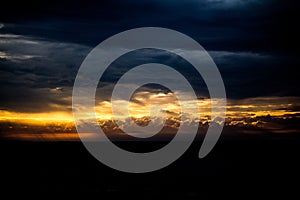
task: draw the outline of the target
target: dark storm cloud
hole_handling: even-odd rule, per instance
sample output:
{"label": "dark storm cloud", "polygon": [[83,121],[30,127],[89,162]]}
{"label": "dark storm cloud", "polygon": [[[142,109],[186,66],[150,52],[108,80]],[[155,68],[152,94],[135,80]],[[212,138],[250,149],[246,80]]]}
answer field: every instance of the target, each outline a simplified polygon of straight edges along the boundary
{"label": "dark storm cloud", "polygon": [[239,0],[198,0],[176,1],[158,1],[142,0],[144,1],[130,0],[99,1],[91,0],[83,1],[79,0],[75,1],[66,0],[60,1],[33,1],[20,2],[10,1],[6,3],[10,4],[0,14],[1,19],[8,23],[12,23],[4,28],[8,32],[27,34],[50,38],[57,40],[85,43],[93,45],[97,44],[109,36],[128,29],[147,26],[160,26],[175,29],[191,36],[196,39],[208,49],[213,50],[250,50],[291,52],[296,49],[293,41],[298,35],[293,27],[297,22],[297,7],[294,2],[273,0],[264,0],[266,1],[252,0],[245,1]]}
{"label": "dark storm cloud", "polygon": [[259,96],[300,96],[300,90],[298,86],[298,76],[297,69],[300,63],[300,59],[297,58],[291,55],[270,54],[245,52],[210,52],[222,75],[228,97],[233,98],[243,98]]}
{"label": "dark storm cloud", "polygon": [[[298,35],[294,27],[298,24],[296,14],[298,6],[288,1],[228,0],[151,1],[120,0],[112,1],[79,0],[75,1],[64,0],[60,1],[19,1],[13,0],[7,2],[6,8],[1,10],[0,15],[0,91],[5,95],[1,95],[1,107],[17,110],[31,109],[36,110],[42,109],[47,110],[53,109],[53,105],[65,105],[70,104],[70,99],[66,100],[71,94],[71,88],[80,64],[89,51],[97,44],[113,34],[132,28],[148,26],[156,26],[174,29],[184,33],[194,38],[210,52],[221,72],[229,98],[243,98],[261,96],[269,96],[300,95],[298,85],[297,68],[300,63],[297,53]],[[109,77],[106,87],[111,89],[110,81],[114,78]],[[67,88],[60,91],[55,91],[56,87]],[[113,72],[117,75],[121,72],[117,69]],[[58,96],[53,95],[54,92],[60,92]],[[191,72],[188,79],[193,79]],[[167,59],[162,55],[161,59]],[[204,89],[202,84],[199,88]],[[182,71],[186,72],[184,66]]]}
{"label": "dark storm cloud", "polygon": [[76,72],[85,56],[91,49],[86,46],[69,43],[55,42],[21,35],[5,34],[0,34],[0,76],[1,106],[5,106],[9,111],[28,112],[33,112],[61,110],[66,110],[70,111],[71,101],[71,93],[72,87],[76,74]]}
{"label": "dark storm cloud", "polygon": [[0,87],[2,96],[1,94],[0,100],[2,105],[5,105],[5,110],[13,112],[21,112],[30,113],[41,112],[62,111],[66,111],[71,112],[71,99],[70,97],[72,88],[65,88],[65,92],[54,91],[54,90],[47,88],[36,88],[32,89],[27,87],[20,86],[18,87]]}
{"label": "dark storm cloud", "polygon": [[[300,92],[297,82],[298,82],[297,67],[300,63],[300,59],[297,59],[292,56],[273,54],[246,52],[216,51],[208,51],[218,66],[223,78],[228,98],[247,98],[259,96],[298,96]],[[117,59],[104,75],[103,82],[115,82],[128,70],[132,67],[146,63],[159,63],[171,66],[185,76],[192,84],[199,98],[202,96],[208,96],[208,92],[205,83],[199,74],[191,69],[192,68],[183,58],[179,58],[177,55],[162,51],[157,51],[149,49],[145,49],[130,53]],[[185,53],[193,56],[193,52],[188,50],[179,50],[179,54]],[[293,64],[290,60],[293,60]]]}
{"label": "dark storm cloud", "polygon": [[76,72],[85,56],[90,50],[90,48],[86,46],[70,43],[54,42],[30,37],[26,37],[19,35],[14,35],[0,34],[0,53],[1,61],[0,71],[2,71],[1,76],[2,76],[1,81],[2,85],[15,85],[22,84],[22,86],[35,87],[47,87],[68,86],[72,86]]}

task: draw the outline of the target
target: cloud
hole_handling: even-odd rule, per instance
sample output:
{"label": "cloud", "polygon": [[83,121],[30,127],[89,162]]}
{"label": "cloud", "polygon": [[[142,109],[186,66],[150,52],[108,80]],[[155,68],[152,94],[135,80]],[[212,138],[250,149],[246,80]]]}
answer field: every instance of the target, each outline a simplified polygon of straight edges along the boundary
{"label": "cloud", "polygon": [[[75,79],[76,73],[82,61],[92,47],[79,44],[71,43],[65,43],[27,36],[11,34],[0,34],[1,39],[0,60],[0,76],[1,90],[3,94],[1,98],[1,106],[20,111],[29,110],[47,110],[54,109],[52,105],[57,105],[61,102],[61,106],[71,105],[71,88]],[[299,94],[299,89],[295,88],[296,84],[291,86],[290,82],[297,79],[286,75],[292,72],[286,71],[288,67],[282,68],[282,64],[289,65],[289,57],[279,56],[263,53],[247,52],[225,51],[209,51],[220,70],[227,90],[227,94],[229,98],[245,98],[270,95],[272,96],[283,95],[295,95]],[[102,79],[103,83],[98,90],[101,90],[101,100],[108,100],[116,80],[132,66],[149,62],[161,62],[174,67],[181,73],[185,75],[194,87],[199,98],[208,97],[206,86],[201,77],[196,74],[183,60],[178,59],[179,57],[162,51],[158,52],[150,49],[144,49],[127,55],[118,59],[107,72]],[[165,91],[165,89],[152,85],[145,87],[149,90]],[[177,54],[188,53],[193,55],[193,50],[185,50],[177,49]],[[60,91],[59,95],[53,95],[54,91]],[[273,81],[279,78],[283,80],[276,82]],[[277,83],[282,89],[278,90]],[[268,73],[272,67],[272,74]],[[64,88],[61,90],[57,90],[57,88]],[[54,98],[63,99],[61,101]],[[56,110],[60,106],[55,106]]]}
{"label": "cloud", "polygon": [[297,8],[294,2],[284,1],[268,1],[250,0],[246,1],[238,0],[210,0],[168,1],[155,1],[145,0],[141,1],[131,0],[124,1],[116,0],[103,2],[87,1],[83,3],[81,1],[75,2],[68,0],[63,0],[58,4],[54,2],[41,3],[35,0],[31,3],[24,3],[23,5],[17,2],[20,7],[16,8],[14,0],[0,13],[0,17],[4,20],[5,26],[3,30],[17,34],[21,33],[27,35],[32,35],[38,37],[47,37],[52,40],[58,40],[64,42],[83,43],[91,45],[95,45],[106,38],[119,32],[133,28],[139,27],[152,26],[164,27],[174,29],[193,37],[207,48],[211,50],[244,51],[250,50],[263,51],[287,51],[292,52],[296,49],[292,42],[298,38],[296,33],[284,31],[291,28],[286,24],[297,24]]}
{"label": "cloud", "polygon": [[1,106],[4,106],[13,111],[24,112],[35,112],[55,110],[66,110],[70,111],[72,86],[78,69],[83,59],[90,49],[89,47],[81,45],[69,43],[54,42],[26,36],[9,34],[1,34],[0,37],[1,50],[0,48],[0,82],[1,84],[0,89],[2,93],[1,98]]}
{"label": "cloud", "polygon": [[[25,115],[55,112],[71,113],[71,95],[73,83],[78,69],[81,63],[90,50],[99,43],[112,35],[133,28],[149,26],[165,27],[179,31],[192,37],[207,49],[219,68],[224,81],[228,98],[228,126],[239,129],[247,127],[256,131],[275,127],[277,131],[284,131],[284,128],[297,129],[299,106],[300,90],[298,86],[298,70],[300,62],[298,53],[299,34],[292,25],[298,23],[298,6],[293,2],[288,1],[230,0],[219,0],[155,1],[145,0],[141,1],[133,0],[124,1],[118,0],[102,2],[88,1],[75,1],[63,0],[58,3],[52,1],[44,2],[32,0],[22,2],[14,0],[6,2],[6,8],[1,10],[0,37],[0,110],[4,112],[21,113]],[[132,54],[128,57],[121,58],[110,68],[98,90],[103,98],[97,100],[103,104],[110,98],[110,93],[114,86],[114,82],[132,65],[152,61],[163,62],[174,67],[188,77],[204,107],[208,111],[209,105],[205,104],[208,96],[205,84],[201,78],[186,63],[175,56],[161,52],[155,52],[148,49]],[[144,99],[132,98],[135,106],[145,106],[144,100],[157,94],[171,94],[166,89],[153,85],[143,87],[145,94],[140,94]],[[182,115],[183,122],[189,123],[191,116]],[[204,112],[203,121],[209,121],[209,117]],[[169,115],[174,117],[174,111],[168,111]],[[198,124],[196,120],[191,120],[193,124]],[[176,51],[183,53],[182,48]],[[168,104],[165,100],[162,104]],[[192,55],[192,51],[187,52]]]}

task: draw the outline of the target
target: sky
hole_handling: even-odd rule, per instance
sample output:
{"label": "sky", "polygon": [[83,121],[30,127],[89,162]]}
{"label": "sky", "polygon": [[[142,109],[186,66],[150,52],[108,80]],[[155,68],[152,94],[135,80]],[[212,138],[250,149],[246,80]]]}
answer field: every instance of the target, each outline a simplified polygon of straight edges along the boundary
{"label": "sky", "polygon": [[[161,27],[173,29],[189,36],[202,45],[215,61],[225,84],[227,99],[227,115],[224,133],[229,134],[236,131],[242,134],[270,132],[275,133],[293,133],[299,131],[300,97],[297,68],[300,62],[298,48],[299,40],[297,28],[297,17],[298,5],[292,1],[260,0],[191,0],[183,1],[133,0],[101,1],[91,0],[83,1],[79,0],[75,1],[64,0],[60,1],[21,1],[12,0],[7,3],[0,13],[0,138],[16,139],[76,140],[77,136],[72,117],[72,89],[77,72],[86,55],[98,44],[110,36],[129,29],[141,27]],[[133,52],[125,58],[120,58],[100,81],[97,99],[96,110],[100,125],[112,135],[121,136],[122,132],[112,120],[108,98],[115,82],[129,66],[150,61],[162,62],[171,65],[187,77],[195,89],[201,111],[200,120],[195,120],[195,116],[180,116],[180,108],[173,93],[165,88],[148,85],[137,91],[130,104],[132,116],[141,125],[148,124],[149,102],[160,104],[167,112],[168,119],[165,133],[173,133],[178,126],[179,121],[194,126],[202,125],[198,128],[205,130],[210,122],[210,101],[205,84],[189,67],[187,63],[165,52],[155,52],[149,48],[138,52]],[[157,115],[157,123],[162,123],[163,116]],[[123,118],[123,126],[128,126],[127,117]]]}

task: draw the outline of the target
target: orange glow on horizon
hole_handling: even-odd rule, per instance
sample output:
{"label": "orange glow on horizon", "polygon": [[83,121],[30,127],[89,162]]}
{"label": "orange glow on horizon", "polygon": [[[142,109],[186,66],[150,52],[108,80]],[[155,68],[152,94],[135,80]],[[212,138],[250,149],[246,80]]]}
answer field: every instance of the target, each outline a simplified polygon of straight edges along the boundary
{"label": "orange glow on horizon", "polygon": [[[14,112],[7,110],[0,110],[0,123],[2,123],[2,129],[4,137],[13,138],[22,138],[26,140],[33,140],[36,138],[43,140],[48,138],[50,140],[78,140],[78,136],[74,124],[73,114],[70,112],[62,112],[56,111],[50,112],[30,113]],[[296,97],[264,97],[260,98],[252,98],[240,100],[228,100],[226,117],[227,121],[226,125],[231,126],[249,126],[261,128],[267,128],[276,132],[284,132],[282,125],[269,125],[261,121],[259,117],[263,118],[269,116],[279,119],[287,119],[291,117],[300,118],[300,112],[292,108],[299,107],[300,98]],[[172,120],[174,124],[181,123],[178,117],[180,117],[180,106],[173,94],[147,94],[143,93],[144,96],[135,96],[136,101],[129,102],[129,109],[130,117],[142,124],[148,120],[149,112],[153,105],[159,105],[164,111],[168,111],[167,114],[163,113],[158,113],[157,117],[166,117]],[[104,126],[114,133],[115,128],[109,126],[114,126],[111,110],[111,103],[107,101],[98,102],[95,109],[97,118],[101,127]],[[204,124],[210,122],[211,99],[199,99],[197,103],[201,113],[189,113],[184,119],[186,123],[197,122],[193,120],[200,116],[200,123]],[[127,116],[122,113],[116,113],[123,117],[125,122]],[[31,135],[28,131],[37,130],[35,134]],[[181,102],[184,103],[194,105],[192,102]],[[3,126],[4,122],[7,125]],[[173,126],[169,124],[170,128]],[[11,123],[14,125],[9,125]]]}
{"label": "orange glow on horizon", "polygon": [[[247,103],[251,104],[235,104],[228,102],[226,115],[231,118],[252,117],[250,118],[269,115],[276,117],[283,117],[286,115],[292,115],[299,114],[300,112],[289,109],[291,107],[295,104],[280,102],[280,97],[277,97],[278,103],[271,105],[267,105],[259,101],[254,103],[249,99]],[[6,110],[0,110],[0,121],[11,121],[32,124],[63,123],[73,123],[74,121],[72,112],[60,112],[56,111],[52,112],[28,113],[20,112],[13,112]],[[138,99],[143,103],[142,105],[134,102],[129,102],[129,109],[130,117],[135,118],[143,118],[149,116],[150,110],[153,105],[159,105],[164,110],[176,116],[180,115],[180,106],[177,101],[172,95],[164,94],[165,95],[158,94],[154,97],[160,97],[149,104],[149,99]],[[111,110],[111,103],[107,101],[99,102],[95,109],[96,113],[95,113],[98,120],[112,120],[113,116]],[[203,120],[207,120],[207,117],[210,116],[211,103],[211,99],[198,100],[197,104],[200,110],[200,113],[189,113],[191,118],[199,116]],[[126,113],[119,113],[121,117],[127,118]],[[159,117],[165,117],[164,113],[158,113]],[[185,104],[189,104],[194,105],[190,102],[182,102]],[[256,101],[257,97],[251,100]],[[153,96],[149,97],[153,100]]]}
{"label": "orange glow on horizon", "polygon": [[6,111],[0,111],[0,121],[12,121],[24,123],[29,124],[36,124],[55,123],[68,123],[73,122],[73,118],[72,113],[62,112],[52,112],[32,113],[22,113]]}

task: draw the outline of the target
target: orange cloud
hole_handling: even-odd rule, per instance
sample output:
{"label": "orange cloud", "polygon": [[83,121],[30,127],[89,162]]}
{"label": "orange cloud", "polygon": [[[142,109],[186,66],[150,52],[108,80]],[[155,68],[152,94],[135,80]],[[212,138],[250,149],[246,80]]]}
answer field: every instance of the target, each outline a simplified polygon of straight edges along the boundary
{"label": "orange cloud", "polygon": [[[271,130],[275,132],[283,132],[286,127],[280,120],[287,120],[291,118],[299,118],[300,97],[261,97],[259,98],[252,98],[240,100],[228,100],[226,126],[246,128],[253,127],[263,129]],[[74,124],[72,112],[63,111],[59,112],[23,113],[6,110],[0,110],[0,120],[1,136],[8,138],[22,138],[28,140],[34,140],[35,137],[39,140],[63,140],[78,140],[78,136]],[[134,122],[141,126],[146,126],[151,119],[150,114],[151,108],[156,105],[160,106],[161,112],[154,113],[156,118],[167,118],[166,127],[169,127],[168,131],[175,129],[182,123],[190,123],[191,125],[206,124],[210,122],[211,101],[209,98],[203,99],[199,99],[197,103],[200,109],[200,113],[191,113],[185,114],[181,113],[180,105],[173,93],[161,93],[141,92],[135,94],[129,104],[129,116],[125,113],[116,113],[122,119],[124,124],[126,125],[128,117],[132,118]],[[111,103],[107,101],[97,102],[95,109],[97,118],[101,127],[111,134],[117,136],[122,134],[121,128],[114,123],[111,108]],[[180,102],[189,105],[194,105],[193,102]],[[164,120],[156,120],[155,123],[164,123]]]}

